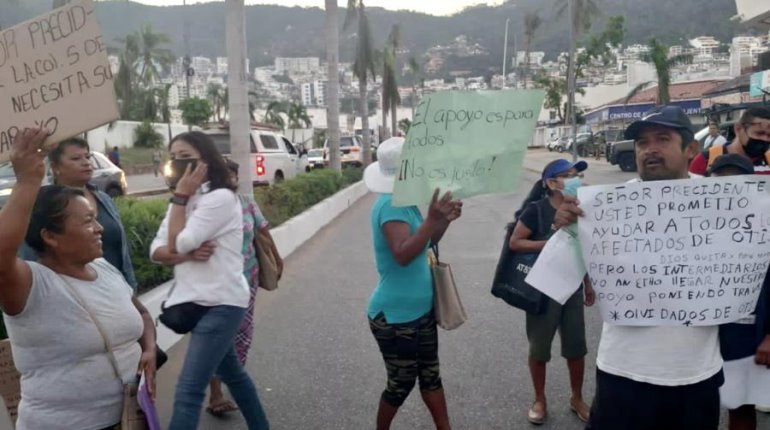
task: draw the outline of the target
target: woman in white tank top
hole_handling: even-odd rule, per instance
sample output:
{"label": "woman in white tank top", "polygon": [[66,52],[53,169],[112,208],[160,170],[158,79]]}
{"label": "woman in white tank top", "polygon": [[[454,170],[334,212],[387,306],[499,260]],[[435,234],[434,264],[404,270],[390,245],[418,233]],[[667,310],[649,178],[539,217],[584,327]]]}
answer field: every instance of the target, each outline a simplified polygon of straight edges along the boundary
{"label": "woman in white tank top", "polygon": [[[9,199],[0,212],[0,304],[11,343],[15,364],[21,375],[22,396],[16,429],[60,429],[97,430],[112,427],[119,423],[122,410],[122,386],[144,371],[150,386],[154,391],[155,357],[155,333],[152,319],[119,272],[102,258],[101,235],[103,230],[96,220],[95,210],[80,190],[57,186],[40,187],[45,169],[44,160],[49,149],[44,144],[48,131],[24,129],[15,140],[11,156],[17,182]],[[39,263],[25,262],[15,257],[24,239],[40,255]],[[105,342],[93,319],[100,323],[116,357],[118,378],[105,348]]]}

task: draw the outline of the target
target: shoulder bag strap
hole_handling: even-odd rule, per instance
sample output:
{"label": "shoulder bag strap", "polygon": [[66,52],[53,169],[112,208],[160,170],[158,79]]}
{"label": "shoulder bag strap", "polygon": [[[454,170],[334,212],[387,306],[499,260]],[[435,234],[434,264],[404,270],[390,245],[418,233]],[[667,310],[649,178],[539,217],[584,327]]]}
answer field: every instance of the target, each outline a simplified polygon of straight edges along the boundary
{"label": "shoulder bag strap", "polygon": [[538,240],[546,240],[545,235],[546,237],[542,211],[541,204],[542,200],[541,202],[534,203],[536,207],[537,212],[538,228],[537,232],[538,236]]}
{"label": "shoulder bag strap", "polygon": [[104,344],[107,355],[113,369],[115,376],[122,381],[122,377],[120,375],[119,367],[111,344],[104,328],[85,302],[82,297],[75,288],[65,277],[58,275],[77,302],[87,313],[103,339]]}

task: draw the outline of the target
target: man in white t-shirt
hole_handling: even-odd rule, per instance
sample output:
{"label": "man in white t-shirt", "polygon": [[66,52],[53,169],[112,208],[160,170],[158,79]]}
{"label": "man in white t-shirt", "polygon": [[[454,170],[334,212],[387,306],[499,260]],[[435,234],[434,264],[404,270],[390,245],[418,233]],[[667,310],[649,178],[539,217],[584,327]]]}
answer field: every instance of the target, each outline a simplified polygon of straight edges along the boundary
{"label": "man in white t-shirt", "polygon": [[[597,378],[596,393],[587,430],[717,430],[719,423],[719,388],[724,380],[718,338],[718,327],[637,327],[613,325],[604,323],[597,359]],[[647,113],[642,119],[631,124],[625,132],[625,138],[636,142],[635,151],[640,180],[646,181],[688,179],[688,161],[697,154],[698,148],[688,116],[679,108],[674,106],[662,106]],[[557,228],[573,224],[582,213],[575,198],[568,198],[557,212],[554,223]]]}
{"label": "man in white t-shirt", "polygon": [[720,133],[719,129],[719,125],[715,122],[710,122],[708,134],[704,142],[704,149],[707,149],[713,146],[722,146],[728,141]]}

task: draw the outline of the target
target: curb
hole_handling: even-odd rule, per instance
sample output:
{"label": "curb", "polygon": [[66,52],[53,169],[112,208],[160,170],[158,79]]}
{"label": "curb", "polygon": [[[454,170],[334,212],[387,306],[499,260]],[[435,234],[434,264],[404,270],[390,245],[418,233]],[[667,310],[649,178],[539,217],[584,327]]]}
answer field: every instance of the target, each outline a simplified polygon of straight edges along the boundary
{"label": "curb", "polygon": [[134,192],[127,193],[125,197],[143,197],[161,195],[169,192],[168,188],[161,188],[159,189],[145,190]]}
{"label": "curb", "polygon": [[[284,259],[288,257],[316,234],[364,196],[368,194],[368,190],[362,180],[344,189],[322,201],[276,228],[270,230],[280,254]],[[139,296],[140,300],[148,310],[156,324],[157,336],[157,342],[161,349],[166,350],[172,347],[183,338],[158,322],[162,302],[165,301],[173,284],[173,280],[163,284]]]}

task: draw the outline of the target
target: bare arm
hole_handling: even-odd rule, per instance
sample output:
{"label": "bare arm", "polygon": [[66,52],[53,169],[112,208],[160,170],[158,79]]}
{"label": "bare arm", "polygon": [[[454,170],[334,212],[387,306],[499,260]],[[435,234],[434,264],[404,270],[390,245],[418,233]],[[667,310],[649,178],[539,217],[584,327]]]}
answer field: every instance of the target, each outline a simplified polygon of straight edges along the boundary
{"label": "bare arm", "polygon": [[178,254],[171,252],[168,246],[161,246],[154,251],[151,257],[153,261],[161,264],[167,266],[174,266],[191,260],[190,255],[184,254]]}
{"label": "bare arm", "polygon": [[40,188],[45,169],[44,160],[47,152],[43,146],[48,131],[42,129],[36,130],[26,129],[18,134],[12,147],[11,158],[17,181],[7,202],[0,212],[0,310],[9,315],[16,315],[24,311],[32,284],[32,274],[29,265],[16,257],[28,229],[35,201]]}
{"label": "bare arm", "polygon": [[395,221],[385,223],[382,227],[383,232],[392,253],[397,263],[402,266],[407,266],[423,252],[439,229],[435,222],[429,219],[424,222],[413,235],[411,235],[409,223]]}
{"label": "bare arm", "polygon": [[156,367],[157,366],[156,359],[157,355],[156,346],[156,333],[155,328],[151,314],[135,295],[132,299],[132,303],[139,312],[142,317],[144,326],[143,333],[139,341],[142,351],[141,359],[139,364],[138,373],[144,373],[149,391],[150,395],[154,397],[156,385],[155,381]]}
{"label": "bare arm", "polygon": [[519,222],[516,226],[509,242],[510,249],[515,252],[522,252],[529,253],[542,251],[547,241],[536,241],[528,239],[534,234],[523,222]]}

